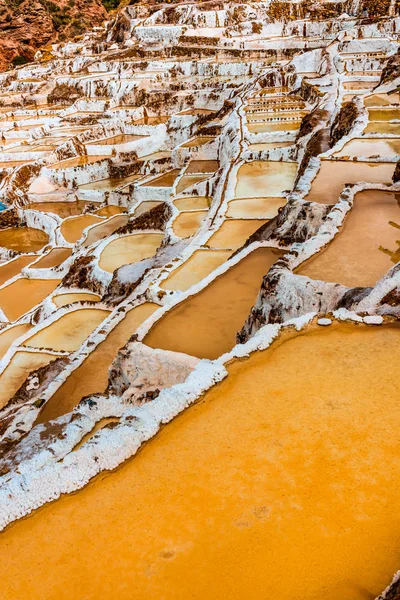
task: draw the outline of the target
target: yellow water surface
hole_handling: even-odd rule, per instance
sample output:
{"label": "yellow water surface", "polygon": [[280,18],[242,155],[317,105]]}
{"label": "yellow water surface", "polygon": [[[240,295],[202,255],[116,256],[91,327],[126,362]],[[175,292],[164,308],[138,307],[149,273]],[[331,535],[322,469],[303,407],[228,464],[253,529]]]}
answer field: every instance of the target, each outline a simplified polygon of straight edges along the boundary
{"label": "yellow water surface", "polygon": [[130,460],[114,472],[101,475],[85,488],[45,507],[0,534],[2,590],[4,600],[84,599],[107,600],[245,599],[250,600],[372,600],[387,586],[399,565],[400,543],[399,491],[400,485],[400,405],[398,393],[396,352],[400,341],[399,328],[358,326],[342,324],[285,337],[270,349],[229,365],[229,376],[163,429]]}

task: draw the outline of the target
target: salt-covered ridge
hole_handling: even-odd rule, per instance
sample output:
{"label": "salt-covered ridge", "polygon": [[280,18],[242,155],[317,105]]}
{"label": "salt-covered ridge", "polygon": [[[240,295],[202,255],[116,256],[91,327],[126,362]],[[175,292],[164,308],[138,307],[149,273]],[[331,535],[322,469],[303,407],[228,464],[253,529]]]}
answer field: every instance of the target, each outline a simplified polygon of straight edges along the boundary
{"label": "salt-covered ridge", "polygon": [[[7,208],[0,213],[0,345],[1,349],[0,486],[2,527],[46,502],[83,486],[99,471],[115,468],[172,418],[225,376],[228,361],[269,345],[288,326],[300,328],[316,318],[322,327],[331,318],[374,324],[399,317],[400,296],[398,179],[400,101],[398,90],[398,17],[367,20],[295,14],[295,20],[274,19],[269,2],[236,6],[237,12],[222,3],[218,10],[184,6],[158,10],[138,5],[122,9],[113,21],[85,35],[81,41],[52,46],[51,56],[38,54],[36,62],[0,76],[0,200]],[[351,251],[352,240],[391,197],[381,226],[373,226],[362,250],[364,262]],[[105,419],[116,418],[76,449],[81,440]],[[203,310],[225,284],[232,297],[216,296],[215,310]],[[90,365],[103,355],[98,382]],[[275,3],[284,16],[298,5]],[[343,258],[349,272],[331,266]],[[210,327],[210,341],[203,341],[201,331]],[[239,274],[249,269],[245,285]],[[362,198],[371,198],[368,210]]]}

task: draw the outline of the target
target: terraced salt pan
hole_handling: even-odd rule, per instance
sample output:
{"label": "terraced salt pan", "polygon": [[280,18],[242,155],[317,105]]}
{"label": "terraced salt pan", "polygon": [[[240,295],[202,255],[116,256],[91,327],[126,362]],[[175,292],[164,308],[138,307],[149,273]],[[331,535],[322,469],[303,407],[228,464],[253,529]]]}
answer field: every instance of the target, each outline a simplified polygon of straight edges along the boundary
{"label": "terraced salt pan", "polygon": [[14,321],[38,304],[57,287],[61,280],[53,279],[36,279],[20,278],[0,290],[0,307],[10,321]]}
{"label": "terraced salt pan", "polygon": [[110,205],[108,205],[96,211],[96,214],[100,216],[106,217],[110,217],[120,213],[125,212],[126,209],[122,207],[118,206]]}
{"label": "terraced salt pan", "polygon": [[134,212],[134,216],[137,217],[141,215],[155,207],[163,203],[159,201],[143,201],[135,208]]}
{"label": "terraced salt pan", "polygon": [[105,222],[95,226],[89,231],[87,237],[84,242],[83,245],[87,247],[96,242],[102,239],[111,235],[119,228],[124,225],[128,222],[128,215],[116,215]]}
{"label": "terraced salt pan", "polygon": [[183,352],[197,357],[214,359],[231,349],[235,344],[236,332],[240,330],[256,300],[264,276],[272,265],[283,253],[277,249],[261,248],[252,252],[197,294],[188,298],[171,310],[155,324],[145,338],[143,342],[154,348]]}
{"label": "terraced salt pan", "polygon": [[300,127],[301,121],[300,120],[296,121],[292,121],[270,122],[257,122],[247,123],[247,128],[250,133],[270,133],[290,131],[297,131]]}
{"label": "terraced salt pan", "polygon": [[207,210],[203,210],[201,211],[194,211],[184,212],[180,213],[174,221],[172,227],[175,234],[179,237],[184,238],[189,237],[195,234],[199,227],[205,219],[207,215]]}
{"label": "terraced salt pan", "polygon": [[[107,191],[111,191],[116,190],[124,186],[134,182],[143,176],[139,174],[135,174],[124,178],[111,178],[95,181],[88,183],[79,185],[78,188],[80,190],[90,190]],[[96,213],[100,215],[100,212]]]}
{"label": "terraced salt pan", "polygon": [[186,175],[191,174],[199,174],[197,173],[211,174],[218,170],[219,166],[219,160],[191,160],[185,172]]}
{"label": "terraced salt pan", "polygon": [[365,107],[389,106],[395,104],[400,104],[400,94],[396,93],[392,94],[382,93],[374,94],[365,98],[364,103]]}
{"label": "terraced salt pan", "polygon": [[260,217],[270,219],[274,217],[278,214],[278,209],[286,204],[286,198],[278,197],[273,197],[269,198],[248,198],[232,200],[230,201],[228,206],[227,217],[238,218],[255,218]]}
{"label": "terraced salt pan", "polygon": [[201,136],[192,139],[182,145],[182,148],[188,148],[199,147],[211,142],[215,139],[213,136]]}
{"label": "terraced salt pan", "polygon": [[158,177],[152,179],[141,185],[144,187],[173,187],[174,182],[180,171],[179,169],[175,169],[168,172]]}
{"label": "terraced salt pan", "polygon": [[211,199],[207,197],[203,196],[195,196],[191,197],[187,196],[174,200],[174,204],[178,210],[184,211],[187,210],[195,210],[208,209],[211,203]]}
{"label": "terraced salt pan", "polygon": [[293,145],[293,142],[271,142],[267,143],[258,143],[250,144],[248,148],[252,151],[269,151],[278,148],[288,147]]}
{"label": "terraced salt pan", "polygon": [[230,249],[235,250],[241,247],[252,234],[263,225],[267,221],[259,219],[226,219],[216,232],[210,238],[207,243],[208,247],[216,249]]}
{"label": "terraced salt pan", "polygon": [[67,159],[49,166],[48,169],[53,170],[72,168],[88,165],[103,159],[109,159],[110,157],[106,155],[101,156],[100,154],[95,156],[81,156],[74,158]]}
{"label": "terraced salt pan", "polygon": [[110,311],[98,309],[83,308],[65,314],[45,328],[40,331],[24,342],[23,346],[38,348],[45,348],[60,351],[67,351],[71,352],[77,350],[85,340],[108,315]]}
{"label": "terraced salt pan", "polygon": [[176,188],[176,193],[178,194],[182,192],[184,190],[199,182],[203,181],[209,177],[209,175],[185,175],[180,179],[178,184]]}
{"label": "terraced salt pan", "polygon": [[34,268],[52,268],[60,265],[71,256],[72,252],[71,248],[53,248],[50,252],[41,258],[35,263]]}
{"label": "terraced salt pan", "polygon": [[108,272],[112,273],[117,269],[123,265],[137,262],[143,259],[152,257],[160,245],[164,237],[164,234],[156,233],[138,233],[117,238],[108,243],[100,255],[99,264],[100,268]]}
{"label": "terraced salt pan", "polygon": [[335,157],[347,157],[345,156],[354,157],[362,156],[369,157],[391,157],[400,155],[400,139],[393,139],[389,138],[385,139],[374,139],[376,138],[366,139],[356,138],[346,143],[340,152],[335,153]]}
{"label": "terraced salt pan", "polygon": [[297,163],[264,161],[254,161],[243,164],[238,170],[235,194],[235,198],[250,198],[282,195],[285,190],[291,190],[294,182],[297,170]]}
{"label": "terraced salt pan", "polygon": [[371,107],[368,111],[370,121],[383,121],[400,120],[400,108],[379,108],[375,109]]}
{"label": "terraced salt pan", "polygon": [[[65,496],[9,528],[2,535],[7,550],[1,564],[5,600],[23,597],[28,589],[32,600],[45,597],[49,590],[60,600],[72,598],[77,588],[82,597],[129,600],[133,597],[173,599],[185,597],[189,588],[193,600],[219,600],[223,597],[264,600],[266,596],[282,599],[363,600],[376,597],[389,582],[397,568],[400,545],[398,510],[400,479],[400,407],[393,372],[400,333],[398,327],[371,327],[342,324],[281,337],[271,348],[228,366],[229,376],[194,405],[163,428],[139,453],[116,471],[100,476],[77,494]],[[42,577],[31,577],[32,555]]]}
{"label": "terraced salt pan", "polygon": [[60,294],[53,297],[52,301],[57,307],[61,307],[75,302],[83,302],[85,301],[96,302],[100,301],[100,297],[98,294],[87,292],[80,292],[78,293],[70,293]]}
{"label": "terraced salt pan", "polygon": [[12,343],[18,338],[25,334],[33,327],[29,324],[20,324],[12,327],[8,327],[6,331],[0,331],[0,360],[4,356],[7,351]]}
{"label": "terraced salt pan", "polygon": [[316,177],[312,182],[310,191],[305,200],[307,200],[324,204],[332,204],[336,203],[341,192],[347,183],[354,183],[364,181],[374,183],[391,183],[395,165],[392,163],[376,163],[360,162],[338,161],[323,161],[321,163],[321,167]]}
{"label": "terraced salt pan", "polygon": [[66,241],[70,243],[74,243],[78,241],[82,236],[83,230],[87,227],[94,224],[103,221],[99,216],[90,214],[86,214],[75,217],[70,218],[62,223],[60,229],[61,233]]}
{"label": "terraced salt pan", "polygon": [[29,204],[27,208],[37,210],[42,212],[46,212],[55,213],[63,219],[70,216],[75,216],[81,214],[88,203],[83,201],[77,201],[75,202],[45,202],[33,203]]}
{"label": "terraced salt pan", "polygon": [[369,122],[364,131],[365,133],[380,134],[389,134],[396,135],[400,136],[400,123],[392,123],[384,121],[377,121],[375,122]]}
{"label": "terraced salt pan", "polygon": [[184,264],[170,274],[161,284],[162,288],[169,290],[178,290],[185,291],[203,279],[227,260],[232,253],[230,250],[197,250]]}
{"label": "terraced salt pan", "polygon": [[38,417],[36,423],[43,423],[56,418],[71,411],[84,396],[105,390],[108,382],[108,369],[120,348],[123,347],[137,329],[159,306],[152,303],[146,303],[132,309],[116,326],[76,370],[72,372],[64,383],[43,408]]}
{"label": "terraced salt pan", "polygon": [[55,355],[43,352],[37,352],[17,351],[12,358],[5,370],[0,376],[0,407],[1,409],[17,391],[25,381],[30,372],[46,365],[57,358]]}
{"label": "terraced salt pan", "polygon": [[0,231],[0,247],[4,247],[19,252],[36,252],[40,250],[48,243],[49,239],[48,235],[41,230],[28,227],[13,227],[1,230]]}
{"label": "terraced salt pan", "polygon": [[7,281],[20,273],[22,269],[34,261],[37,258],[34,256],[21,256],[5,264],[0,266],[0,285],[2,285]]}
{"label": "terraced salt pan", "polygon": [[350,287],[364,287],[373,285],[394,265],[400,230],[400,194],[371,190],[356,194],[352,210],[348,214],[339,232],[326,248],[298,268],[296,272],[301,275],[306,275],[314,279],[337,282]]}

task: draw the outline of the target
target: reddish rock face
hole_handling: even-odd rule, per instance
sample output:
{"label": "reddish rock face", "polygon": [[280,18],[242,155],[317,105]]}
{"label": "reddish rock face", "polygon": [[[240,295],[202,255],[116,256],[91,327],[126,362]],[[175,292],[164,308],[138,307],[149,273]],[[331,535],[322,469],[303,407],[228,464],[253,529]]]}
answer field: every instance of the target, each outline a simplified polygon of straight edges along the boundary
{"label": "reddish rock face", "polygon": [[57,41],[74,37],[88,28],[101,23],[107,17],[107,12],[100,0],[56,0],[52,1],[24,0],[21,4],[16,0],[0,0],[0,71],[7,69],[13,61],[31,61],[37,49],[51,41]]}

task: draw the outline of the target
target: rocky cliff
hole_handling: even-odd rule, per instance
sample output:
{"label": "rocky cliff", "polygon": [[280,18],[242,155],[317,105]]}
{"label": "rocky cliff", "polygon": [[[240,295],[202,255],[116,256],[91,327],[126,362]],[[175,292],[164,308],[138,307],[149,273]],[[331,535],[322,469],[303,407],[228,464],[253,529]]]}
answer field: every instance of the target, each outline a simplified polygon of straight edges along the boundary
{"label": "rocky cliff", "polygon": [[37,49],[44,46],[51,41],[68,39],[77,36],[90,27],[99,24],[107,18],[107,11],[101,0],[25,0],[21,2],[17,0],[0,0],[0,72],[12,65],[16,66],[32,60]]}

